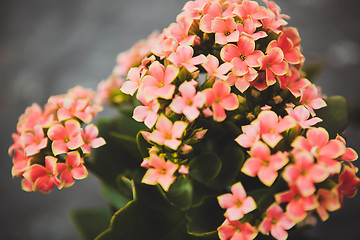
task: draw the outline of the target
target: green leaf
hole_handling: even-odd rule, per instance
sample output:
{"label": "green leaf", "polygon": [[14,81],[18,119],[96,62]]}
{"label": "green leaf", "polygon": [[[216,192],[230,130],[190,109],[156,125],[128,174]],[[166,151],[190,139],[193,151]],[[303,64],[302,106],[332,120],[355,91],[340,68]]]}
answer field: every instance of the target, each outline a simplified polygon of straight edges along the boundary
{"label": "green leaf", "polygon": [[194,179],[206,185],[213,179],[217,176],[219,172],[222,165],[221,162],[215,153],[211,152],[207,152],[200,155],[192,159],[189,163],[189,167],[190,171],[189,175]]}
{"label": "green leaf", "polygon": [[165,194],[166,197],[168,201],[176,206],[180,207],[182,210],[186,210],[190,208],[192,206],[193,192],[193,186],[192,181],[188,178],[178,177],[176,181],[173,183],[169,189]]}
{"label": "green leaf", "polygon": [[132,198],[129,198],[128,194],[122,194],[117,190],[104,184],[101,191],[102,195],[108,202],[108,203],[116,209],[119,209],[125,206]]}
{"label": "green leaf", "polygon": [[149,149],[150,149],[152,145],[147,142],[142,135],[141,132],[139,132],[136,137],[137,146],[143,158],[145,158],[149,156]]}
{"label": "green leaf", "polygon": [[222,166],[218,175],[210,182],[210,186],[217,189],[221,189],[227,186],[229,186],[233,184],[236,178],[239,174],[241,168],[244,162],[244,153],[236,143],[229,143],[223,150],[223,151],[219,156],[221,160]]}
{"label": "green leaf", "polygon": [[214,235],[217,236],[217,228],[223,223],[225,219],[224,214],[225,210],[220,207],[217,200],[216,196],[210,196],[205,199],[203,203],[199,206],[191,209],[187,211],[186,215],[189,221],[188,226],[188,231],[191,235],[198,236],[208,236],[209,238]]}
{"label": "green leaf", "polygon": [[82,238],[82,239],[87,240],[93,239],[107,228],[109,224],[111,217],[110,211],[108,209],[98,208],[86,208],[82,209],[76,209],[70,212],[70,219]]}
{"label": "green leaf", "polygon": [[344,131],[348,123],[348,106],[347,101],[344,97],[340,96],[331,96],[333,97],[326,98],[325,101],[327,104],[327,106],[323,108],[316,111],[317,116],[324,120],[316,125],[316,126],[325,128],[328,131],[331,138],[335,138],[337,134]]}

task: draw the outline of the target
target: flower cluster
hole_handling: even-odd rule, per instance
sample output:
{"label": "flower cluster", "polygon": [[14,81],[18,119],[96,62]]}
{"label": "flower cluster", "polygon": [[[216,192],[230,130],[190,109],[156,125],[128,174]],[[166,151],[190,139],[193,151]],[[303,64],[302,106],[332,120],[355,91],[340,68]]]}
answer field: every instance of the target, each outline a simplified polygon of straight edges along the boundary
{"label": "flower cluster", "polygon": [[52,191],[54,184],[60,189],[64,187],[71,187],[74,183],[75,179],[82,179],[87,177],[88,173],[84,163],[84,158],[90,156],[91,148],[96,148],[105,144],[104,138],[98,137],[98,128],[93,124],[89,124],[92,120],[102,108],[100,105],[94,103],[96,94],[92,91],[78,86],[69,90],[67,94],[54,96],[50,97],[43,111],[39,105],[35,104],[27,108],[24,114],[20,116],[17,126],[17,133],[13,134],[14,143],[9,149],[9,155],[13,157],[12,177],[22,177],[22,188],[26,191],[39,191],[44,193],[48,193]]}
{"label": "flower cluster", "polygon": [[[195,143],[206,137],[207,125],[203,122],[231,122],[242,133],[234,140],[246,152],[246,158],[239,174],[258,179],[266,187],[276,189],[272,205],[261,206],[256,210],[257,203],[246,192],[241,181],[233,184],[230,193],[219,196],[219,205],[225,209],[225,222],[219,228],[219,238],[224,239],[252,239],[259,233],[270,234],[277,239],[287,239],[286,231],[316,212],[322,220],[326,220],[329,212],[339,209],[344,195],[353,197],[360,184],[359,178],[355,175],[357,169],[351,162],[357,159],[357,152],[345,146],[345,140],[339,135],[330,141],[328,132],[323,128],[315,126],[323,120],[316,116],[316,110],[327,106],[318,88],[307,79],[302,69],[305,59],[301,52],[299,31],[292,27],[286,27],[288,16],[280,13],[280,8],[273,1],[263,0],[263,6],[253,0],[196,0],[187,2],[177,19],[159,35],[155,35],[126,53],[135,56],[143,55],[142,59],[135,57],[123,67],[129,70],[121,89],[122,93],[136,97],[140,104],[134,108],[133,117],[137,122],[143,122],[150,130],[142,132],[142,136],[152,147],[141,165],[148,169],[141,182],[153,185],[160,184],[166,193],[176,179],[191,174],[190,157]],[[243,216],[263,209],[261,220],[242,221]],[[285,185],[280,188],[273,187],[277,181]]]}

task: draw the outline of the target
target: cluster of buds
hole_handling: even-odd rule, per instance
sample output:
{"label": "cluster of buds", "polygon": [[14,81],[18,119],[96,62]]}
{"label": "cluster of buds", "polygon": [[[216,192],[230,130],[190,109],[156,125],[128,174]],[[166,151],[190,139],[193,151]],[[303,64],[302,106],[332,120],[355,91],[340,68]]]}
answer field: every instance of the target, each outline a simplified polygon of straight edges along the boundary
{"label": "cluster of buds", "polygon": [[34,104],[26,109],[25,113],[20,116],[17,126],[17,133],[12,134],[14,142],[9,149],[9,155],[13,157],[12,177],[22,177],[22,188],[26,191],[39,191],[44,193],[48,193],[52,191],[55,184],[59,189],[72,186],[76,179],[83,179],[87,177],[88,173],[83,160],[91,154],[91,148],[96,148],[105,144],[104,138],[98,137],[98,128],[93,124],[89,124],[92,120],[102,108],[101,105],[95,104],[96,94],[92,91],[78,86],[69,90],[67,94],[54,96],[49,98],[44,110],[39,105]]}
{"label": "cluster of buds", "polygon": [[[137,98],[141,104],[134,109],[133,119],[148,126],[149,131],[143,131],[142,135],[152,146],[149,150],[149,157],[145,158],[141,166],[148,169],[142,180],[146,184],[160,184],[164,191],[168,191],[174,181],[191,173],[188,155],[193,149],[192,145],[206,136],[203,121],[232,122],[242,132],[235,140],[242,149],[247,152],[245,162],[239,174],[256,178],[266,187],[272,187],[275,181],[281,181],[287,186],[275,193],[273,204],[259,207],[252,197],[248,196],[241,182],[234,183],[231,193],[219,196],[219,205],[225,209],[226,220],[219,228],[219,236],[222,240],[233,239],[251,240],[259,233],[270,234],[277,239],[287,239],[287,230],[315,212],[322,220],[326,220],[329,212],[339,209],[344,195],[354,197],[360,181],[356,176],[357,169],[351,162],[357,159],[356,151],[346,147],[345,140],[340,136],[330,140],[326,129],[314,126],[323,120],[316,116],[316,110],[327,106],[317,87],[307,79],[302,69],[305,58],[301,53],[300,36],[294,27],[286,27],[288,16],[280,13],[280,8],[273,1],[263,0],[263,6],[252,0],[195,0],[187,3],[173,24],[163,30],[161,34],[150,38],[136,47],[138,55],[132,52],[134,56],[144,55],[142,60],[136,58],[137,66],[132,63],[121,91]],[[254,211],[262,211],[259,219],[244,221],[243,216]]]}

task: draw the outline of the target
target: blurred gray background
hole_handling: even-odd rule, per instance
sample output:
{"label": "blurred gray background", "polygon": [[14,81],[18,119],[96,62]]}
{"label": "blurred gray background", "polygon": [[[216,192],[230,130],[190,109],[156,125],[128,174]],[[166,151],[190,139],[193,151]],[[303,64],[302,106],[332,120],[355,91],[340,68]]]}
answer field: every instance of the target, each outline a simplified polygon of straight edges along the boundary
{"label": "blurred gray background", "polygon": [[[182,0],[76,0],[34,0],[30,1],[12,0],[0,0],[0,7],[0,130],[1,134],[0,169],[0,240],[41,240],[80,239],[68,219],[69,210],[77,207],[92,206],[105,206],[105,202],[99,194],[100,185],[97,179],[92,176],[76,183],[73,187],[46,195],[22,192],[19,179],[11,179],[11,160],[6,151],[12,142],[11,135],[16,129],[17,118],[24,112],[25,108],[35,102],[43,105],[50,95],[63,94],[70,88],[77,85],[95,89],[99,81],[107,77],[115,64],[117,53],[128,49],[137,41],[146,37],[155,29],[160,30],[172,23],[186,1]],[[350,100],[357,101],[359,96],[360,57],[359,0],[277,0],[283,12],[291,16],[289,25],[297,27],[302,38],[303,52],[308,62],[323,61],[325,68],[317,81],[326,95],[345,95]],[[345,239],[356,240],[360,239],[360,197],[345,201],[345,206],[326,221],[307,233],[317,239]],[[359,152],[360,140],[360,128],[352,125],[347,129],[348,144]]]}

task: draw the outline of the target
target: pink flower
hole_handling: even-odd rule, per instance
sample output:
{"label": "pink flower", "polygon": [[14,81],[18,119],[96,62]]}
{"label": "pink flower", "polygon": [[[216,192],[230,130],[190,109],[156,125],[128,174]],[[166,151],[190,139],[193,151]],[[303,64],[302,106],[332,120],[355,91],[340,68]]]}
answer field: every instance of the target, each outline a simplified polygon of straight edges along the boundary
{"label": "pink flower", "polygon": [[310,113],[307,109],[307,108],[301,105],[293,109],[291,108],[287,108],[286,110],[291,117],[297,122],[297,125],[304,129],[310,128],[312,126],[322,121],[323,120],[317,117],[313,117],[309,119],[310,115]]}
{"label": "pink flower", "polygon": [[125,80],[120,77],[116,76],[113,74],[107,78],[107,79],[100,82],[97,87],[97,92],[94,100],[96,104],[103,105],[106,100],[110,100],[109,99],[113,93],[114,92],[121,88],[122,84],[123,86],[124,81]]}
{"label": "pink flower", "polygon": [[44,127],[48,127],[52,124],[53,118],[54,117],[46,112],[43,112],[40,106],[36,104],[32,104],[32,105],[26,108],[25,113],[20,116],[18,121],[17,128],[18,132],[22,132],[33,131],[33,128],[37,125],[43,126]]}
{"label": "pink flower", "polygon": [[212,79],[218,78],[222,80],[226,80],[227,78],[228,77],[224,75],[227,74],[232,67],[232,64],[228,63],[224,63],[219,66],[219,60],[214,56],[209,54],[207,57],[207,59],[202,65],[207,72],[210,76]]}
{"label": "pink flower", "polygon": [[288,116],[283,117],[285,118],[278,117],[278,116],[275,112],[267,110],[268,111],[261,111],[257,118],[253,124],[258,125],[259,127],[259,132],[262,140],[271,147],[274,148],[279,142],[283,137],[279,134],[295,126],[296,124],[295,120],[292,117]]}
{"label": "pink flower", "polygon": [[68,152],[66,158],[66,162],[64,163],[58,163],[56,167],[56,170],[57,174],[61,174],[60,176],[60,180],[64,185],[62,186],[66,187],[69,187],[73,185],[75,181],[74,179],[78,179],[78,180],[86,178],[88,174],[86,167],[83,165],[84,161],[81,157],[78,151],[71,151],[73,152]]}
{"label": "pink flower", "polygon": [[138,106],[134,109],[133,116],[134,119],[139,122],[144,122],[144,123],[148,128],[152,128],[155,124],[159,116],[158,113],[160,106],[159,102],[155,99],[148,102],[144,99],[142,94],[141,94],[137,96],[139,101],[145,105],[143,106]]}
{"label": "pink flower", "polygon": [[243,24],[238,24],[238,31],[240,32],[240,36],[244,35],[249,37],[255,40],[255,41],[261,38],[267,37],[267,36],[266,32],[262,31],[255,31],[257,30],[255,26],[254,27],[254,22],[250,19],[248,19],[244,21]]}
{"label": "pink flower", "polygon": [[318,190],[317,199],[319,204],[316,210],[318,214],[322,221],[326,221],[327,220],[329,216],[328,211],[332,212],[339,209],[341,206],[339,199],[339,196],[337,191],[336,188],[329,190],[322,188]]}
{"label": "pink flower", "polygon": [[65,127],[61,124],[56,124],[50,127],[47,133],[48,137],[53,141],[52,146],[52,150],[55,156],[60,155],[58,154],[66,153],[69,149],[73,150],[80,147],[84,144],[81,134],[81,127],[79,122],[75,120],[72,119],[65,122]]}
{"label": "pink flower", "polygon": [[250,158],[246,160],[241,170],[244,173],[249,176],[253,177],[257,175],[262,183],[263,182],[266,186],[271,186],[277,177],[279,173],[277,171],[286,165],[288,161],[287,154],[280,152],[276,152],[278,153],[272,155],[267,145],[259,141],[252,146],[250,150]]}
{"label": "pink flower", "polygon": [[243,76],[251,70],[248,68],[259,67],[260,65],[258,61],[261,56],[265,55],[260,51],[255,49],[255,42],[252,38],[245,36],[241,36],[238,41],[237,45],[229,44],[223,47],[220,54],[221,58],[226,62],[232,62],[234,66],[233,67],[233,73],[238,76]]}
{"label": "pink flower", "polygon": [[205,102],[206,98],[205,94],[201,92],[196,92],[196,89],[193,83],[189,82],[185,82],[180,85],[179,90],[181,94],[181,96],[177,95],[174,99],[170,105],[170,107],[174,112],[179,114],[183,113],[190,122],[194,120],[198,117],[200,113],[199,108],[202,108]]}
{"label": "pink flower", "polygon": [[307,197],[313,194],[316,189],[314,183],[319,183],[324,181],[329,175],[329,174],[326,168],[320,164],[314,163],[314,159],[312,155],[308,152],[304,151],[294,152],[293,155],[295,163],[287,166],[284,170],[282,175],[285,180],[289,183],[289,185],[295,184],[298,188],[303,196]]}
{"label": "pink flower", "polygon": [[149,102],[154,99],[157,98],[171,99],[175,90],[175,85],[171,84],[175,79],[179,73],[179,69],[173,65],[169,65],[165,68],[162,64],[156,61],[150,65],[149,69],[150,75],[145,76],[142,83],[141,88],[141,94],[143,94],[146,101]]}
{"label": "pink flower", "polygon": [[277,41],[275,40],[269,43],[269,48],[278,47],[283,51],[284,55],[284,59],[288,62],[292,64],[297,64],[301,63],[302,58],[301,56],[300,49],[297,45],[295,48],[291,40],[292,39],[287,38],[285,34],[283,33],[281,33]]}
{"label": "pink flower", "polygon": [[262,7],[259,7],[258,3],[254,1],[251,1],[243,0],[241,5],[239,5],[234,9],[233,13],[239,17],[243,20],[247,20],[248,19],[252,20],[254,23],[255,27],[261,27],[262,24],[257,20],[259,20],[268,17],[268,13],[266,9]]}
{"label": "pink flower", "polygon": [[125,81],[122,85],[120,90],[123,92],[132,96],[139,87],[141,83],[145,73],[145,71],[140,72],[139,68],[131,68],[128,73],[127,77],[128,81]]}
{"label": "pink flower", "polygon": [[26,180],[32,184],[33,191],[37,190],[44,193],[48,193],[52,191],[54,183],[60,190],[62,188],[62,184],[56,176],[56,172],[55,172],[57,160],[57,158],[51,156],[47,156],[46,158],[45,156],[45,167],[41,165],[37,164],[32,165],[23,175]]}
{"label": "pink flower", "polygon": [[211,106],[214,114],[214,120],[220,122],[225,120],[226,116],[225,110],[234,110],[238,108],[239,103],[237,98],[235,94],[231,93],[230,92],[231,88],[230,87],[226,82],[222,81],[218,81],[214,83],[212,88],[208,89],[207,88],[204,92],[206,96],[206,105]]}
{"label": "pink flower", "polygon": [[242,130],[243,134],[239,135],[235,140],[239,145],[243,147],[248,148],[252,147],[256,142],[260,140],[260,131],[259,126],[255,125],[245,125],[247,126],[242,126]]}
{"label": "pink flower", "polygon": [[47,137],[45,137],[43,129],[40,125],[36,125],[33,129],[33,132],[26,132],[25,134],[21,135],[20,140],[25,147],[25,152],[27,156],[31,156],[37,154],[35,153],[39,153],[41,149],[45,148],[47,145],[48,140]]}
{"label": "pink flower", "polygon": [[275,14],[271,11],[268,11],[268,17],[261,19],[262,24],[262,28],[268,31],[270,30],[271,31],[277,34],[279,34],[281,33],[283,28],[287,23],[284,19],[280,18],[277,18]]}
{"label": "pink flower", "polygon": [[341,201],[342,204],[343,202],[343,197],[344,195],[348,197],[353,197],[356,195],[357,191],[360,186],[360,180],[355,174],[355,170],[347,166],[344,166],[344,170],[341,173],[338,178],[339,185],[337,186],[337,190],[339,194]]}
{"label": "pink flower", "polygon": [[345,153],[346,149],[345,145],[341,141],[337,140],[329,140],[329,136],[327,131],[323,128],[310,128],[306,134],[306,138],[302,136],[298,136],[293,142],[292,145],[295,149],[304,150],[312,154],[316,158],[318,162],[325,165],[329,169],[330,174],[339,173],[341,166],[340,162],[335,159]]}
{"label": "pink flower", "polygon": [[181,165],[178,170],[179,173],[185,175],[187,175],[189,172],[189,168],[187,166],[183,165]]}
{"label": "pink flower", "polygon": [[97,127],[93,124],[91,124],[86,126],[84,132],[82,129],[81,133],[84,143],[81,147],[82,150],[84,154],[90,154],[91,150],[91,148],[97,148],[104,145],[106,143],[104,139],[102,137],[98,137],[99,132]]}
{"label": "pink flower", "polygon": [[[339,157],[338,159],[345,161],[354,161],[358,159],[358,154],[351,148],[346,148],[345,151],[345,153],[340,156]],[[346,142],[344,138],[339,135],[338,134],[335,140],[337,140],[341,142],[346,146]]]}
{"label": "pink flower", "polygon": [[161,115],[158,120],[156,124],[156,130],[155,130],[151,133],[150,140],[160,145],[164,145],[174,150],[177,150],[181,143],[181,140],[179,140],[182,136],[187,126],[187,123],[182,121],[177,121],[173,123],[167,118],[163,115]]}
{"label": "pink flower", "polygon": [[299,223],[305,219],[307,215],[307,211],[310,211],[315,209],[318,205],[318,203],[314,195],[309,195],[311,196],[304,197],[299,189],[296,185],[290,185],[290,190],[280,193],[275,195],[276,202],[280,204],[287,202],[286,210],[289,216],[295,223]]}
{"label": "pink flower", "polygon": [[225,217],[231,221],[240,219],[246,214],[256,209],[256,204],[253,198],[249,196],[247,196],[245,190],[242,185],[241,182],[239,182],[233,185],[232,184],[231,190],[232,194],[228,193],[220,196],[218,196],[219,205],[223,208],[227,209],[225,213]]}
{"label": "pink flower", "polygon": [[294,68],[292,68],[290,69],[291,75],[286,74],[288,75],[279,76],[280,87],[283,89],[288,89],[296,98],[301,96],[301,91],[305,88],[311,84],[311,83],[308,79],[304,78],[300,78],[299,72]]}
{"label": "pink flower", "polygon": [[250,86],[252,81],[253,81],[257,78],[258,74],[258,72],[253,68],[249,67],[249,71],[244,75],[242,76],[238,76],[233,73],[235,72],[230,72],[227,77],[226,82],[231,86],[235,85],[235,86],[240,92],[244,93]]}
{"label": "pink flower", "polygon": [[175,180],[176,179],[173,175],[177,169],[178,165],[170,161],[166,161],[162,158],[154,154],[151,154],[148,160],[148,164],[149,168],[145,174],[142,180],[143,183],[151,185],[155,185],[159,183],[165,191],[169,191],[168,190],[170,186]]}
{"label": "pink flower", "polygon": [[[220,3],[214,1],[204,8],[204,14],[200,21],[199,25],[199,29],[204,32],[207,33],[211,33],[213,32],[212,27],[212,23],[216,17],[222,17],[222,9]],[[232,16],[227,16],[230,17]]]}
{"label": "pink flower", "polygon": [[14,150],[13,163],[14,164],[12,168],[12,176],[21,177],[26,170],[27,170],[30,165],[30,161],[32,160],[32,157],[28,157],[23,150],[19,149],[15,149],[17,150]]}
{"label": "pink flower", "polygon": [[193,57],[194,51],[192,47],[190,46],[185,45],[181,45],[175,50],[177,51],[173,53],[167,58],[177,66],[182,66],[186,68],[189,72],[193,72],[197,70],[198,68],[194,65],[198,65],[204,62],[205,62],[206,58],[203,54]]}
{"label": "pink flower", "polygon": [[266,213],[267,217],[263,219],[263,220],[259,226],[259,230],[264,234],[268,234],[270,232],[273,237],[279,240],[283,240],[287,239],[288,235],[286,231],[294,226],[294,222],[290,219],[287,213],[284,213],[280,206],[275,203],[274,203],[267,209]]}
{"label": "pink flower", "polygon": [[77,118],[86,123],[90,123],[92,121],[93,115],[92,108],[90,105],[90,99],[76,99],[75,97],[67,96],[62,97],[64,98],[59,99],[60,101],[58,102],[59,106],[59,108],[57,111],[57,116],[59,121],[63,121],[69,119],[77,117]]}
{"label": "pink flower", "polygon": [[315,115],[314,109],[319,109],[326,106],[326,102],[323,100],[318,91],[317,87],[313,84],[306,86],[305,88],[301,90],[301,95],[300,102],[306,106],[312,115]]}
{"label": "pink flower", "polygon": [[218,229],[218,234],[220,239],[223,240],[250,240],[254,239],[257,235],[258,233],[257,229],[246,222],[242,223],[238,221],[231,221],[227,219],[223,222],[223,223]]}
{"label": "pink flower", "polygon": [[168,28],[163,31],[165,31],[165,35],[170,38],[176,39],[179,44],[188,45],[194,45],[195,42],[199,42],[200,38],[198,36],[194,35],[189,35],[189,31],[192,22],[182,21],[184,20],[180,20],[176,23],[172,23]]}
{"label": "pink flower", "polygon": [[284,75],[288,72],[289,68],[288,64],[284,59],[284,55],[281,49],[277,47],[269,48],[268,46],[267,50],[266,55],[259,58],[260,68],[261,70],[265,70],[266,74],[266,82],[268,86],[273,85],[276,81],[275,75],[276,76],[280,76]]}
{"label": "pink flower", "polygon": [[222,18],[216,17],[212,22],[212,30],[215,34],[215,42],[223,45],[229,42],[237,42],[239,38],[239,31],[237,31],[237,24],[236,24],[234,19],[232,18]]}

